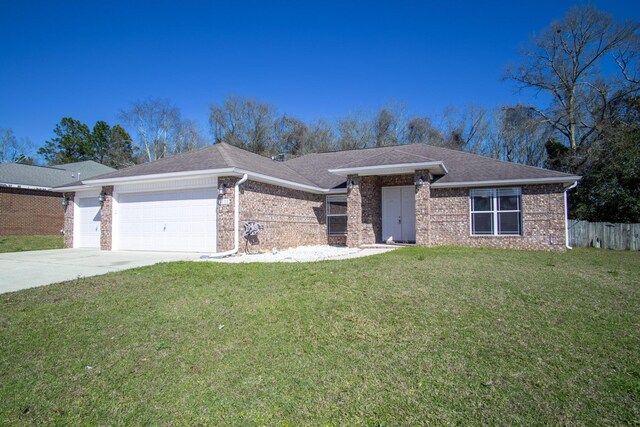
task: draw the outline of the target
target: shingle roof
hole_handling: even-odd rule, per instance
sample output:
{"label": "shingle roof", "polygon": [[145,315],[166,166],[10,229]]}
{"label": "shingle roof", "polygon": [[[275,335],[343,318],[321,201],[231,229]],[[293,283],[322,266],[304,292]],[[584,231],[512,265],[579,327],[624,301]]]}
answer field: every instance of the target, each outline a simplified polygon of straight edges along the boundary
{"label": "shingle roof", "polygon": [[315,184],[287,166],[282,162],[276,162],[270,159],[230,145],[225,143],[218,144],[165,158],[156,161],[133,166],[96,177],[94,179],[110,179],[169,173],[231,168],[236,168],[310,186],[315,186]]}
{"label": "shingle roof", "polygon": [[350,167],[373,166],[384,164],[405,163],[419,163],[429,161],[442,161],[448,172],[437,180],[438,184],[449,184],[469,182],[526,179],[569,178],[571,175],[560,172],[498,160],[460,151],[422,144],[410,144],[399,146],[375,148],[306,155],[286,162],[290,167],[314,180],[320,186],[331,188],[337,186],[344,182],[344,178],[327,171],[331,169],[337,169]]}
{"label": "shingle roof", "polygon": [[51,188],[69,183],[78,179],[78,172],[81,180],[87,178],[115,170],[114,169],[93,161],[83,161],[74,163],[52,166],[38,166],[13,163],[4,163],[0,164],[0,185],[4,184],[45,188]]}
{"label": "shingle roof", "polygon": [[563,179],[571,180],[574,176],[555,171],[502,161],[464,152],[422,144],[415,144],[376,148],[309,154],[283,162],[279,162],[224,143],[219,143],[208,147],[101,175],[93,178],[103,180],[180,172],[201,171],[232,168],[321,189],[329,189],[344,186],[346,178],[328,171],[333,169],[432,162],[442,162],[447,170],[447,174],[437,178],[437,185],[475,182],[508,180]]}

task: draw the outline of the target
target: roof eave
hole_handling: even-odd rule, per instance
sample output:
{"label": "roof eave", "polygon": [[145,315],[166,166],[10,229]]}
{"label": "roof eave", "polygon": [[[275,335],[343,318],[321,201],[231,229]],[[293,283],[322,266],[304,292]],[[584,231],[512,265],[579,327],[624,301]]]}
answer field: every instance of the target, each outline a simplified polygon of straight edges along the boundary
{"label": "roof eave", "polygon": [[188,178],[206,176],[219,176],[226,173],[233,173],[236,168],[221,168],[217,169],[214,169],[165,173],[131,176],[115,178],[103,178],[82,180],[82,183],[88,185],[113,185],[129,183],[140,183],[154,181],[160,181],[173,180],[179,178]]}
{"label": "roof eave", "polygon": [[0,183],[0,186],[5,187],[20,189],[39,190],[51,191],[53,189],[50,187],[41,186],[27,185],[22,184],[6,183]]}
{"label": "roof eave", "polygon": [[93,188],[100,187],[96,185],[75,185],[73,186],[68,186],[54,187],[49,191],[61,193],[69,192],[82,191],[87,190]]}
{"label": "roof eave", "polygon": [[471,181],[443,183],[439,183],[437,182],[431,185],[431,188],[449,188],[472,187],[506,186],[511,185],[524,185],[547,184],[559,184],[570,185],[578,181],[583,177],[573,175],[569,175],[565,177],[531,178],[525,179],[490,180],[480,181]]}
{"label": "roof eave", "polygon": [[357,175],[361,176],[384,175],[394,175],[412,173],[418,170],[428,170],[436,174],[447,174],[448,172],[442,161],[435,162],[424,162],[414,163],[392,164],[360,167],[344,168],[329,169],[329,172],[340,176]]}
{"label": "roof eave", "polygon": [[273,177],[266,175],[238,168],[234,168],[238,174],[245,174],[249,175],[249,179],[270,184],[281,186],[287,188],[309,192],[317,194],[329,194],[336,193],[335,189],[329,189],[298,183],[291,181]]}
{"label": "roof eave", "polygon": [[91,179],[82,181],[83,186],[65,187],[56,188],[55,191],[61,192],[70,191],[77,191],[97,186],[129,184],[151,182],[156,182],[173,180],[183,178],[188,178],[208,176],[241,176],[245,173],[249,175],[250,179],[287,188],[319,194],[330,194],[338,192],[333,190],[282,179],[262,174],[239,168],[222,168],[218,169],[214,169],[194,171],[167,173],[113,178]]}

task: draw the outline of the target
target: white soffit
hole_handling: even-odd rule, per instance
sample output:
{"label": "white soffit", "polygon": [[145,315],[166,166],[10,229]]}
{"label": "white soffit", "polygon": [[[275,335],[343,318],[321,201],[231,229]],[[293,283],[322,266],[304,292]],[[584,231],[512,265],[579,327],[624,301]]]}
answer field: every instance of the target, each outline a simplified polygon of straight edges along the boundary
{"label": "white soffit", "polygon": [[412,163],[370,166],[347,168],[330,169],[329,172],[342,176],[353,175],[365,176],[382,175],[392,175],[413,173],[417,170],[428,170],[435,174],[446,174],[448,171],[442,162],[422,162],[418,163]]}

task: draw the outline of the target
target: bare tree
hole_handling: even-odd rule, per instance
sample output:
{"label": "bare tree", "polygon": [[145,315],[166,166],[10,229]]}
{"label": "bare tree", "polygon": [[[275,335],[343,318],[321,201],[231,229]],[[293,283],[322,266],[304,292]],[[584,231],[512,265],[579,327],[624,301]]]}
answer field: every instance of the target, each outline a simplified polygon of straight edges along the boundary
{"label": "bare tree", "polygon": [[14,162],[16,158],[20,155],[20,151],[17,139],[11,127],[6,129],[0,129],[0,162]]}
{"label": "bare tree", "polygon": [[428,117],[422,116],[424,117],[412,117],[407,123],[405,130],[405,142],[410,144],[417,143],[422,143],[436,145],[440,146],[444,145],[444,137],[440,131],[431,125],[431,121]]}
{"label": "bare tree", "polygon": [[294,156],[309,152],[308,141],[309,143],[309,130],[305,123],[298,119],[292,116],[285,115],[275,121],[274,126],[274,137],[278,153],[287,153]]}
{"label": "bare tree", "polygon": [[393,145],[397,145],[399,141],[398,135],[399,131],[399,126],[398,119],[393,112],[383,107],[374,118],[372,124],[375,140],[375,146],[380,147]]}
{"label": "bare tree", "polygon": [[484,153],[493,158],[539,167],[543,166],[545,155],[545,144],[552,136],[553,129],[540,121],[535,111],[532,107],[521,105],[514,106],[506,106],[495,112],[493,120],[495,126],[487,141]]}
{"label": "bare tree", "polygon": [[211,104],[209,123],[214,142],[224,142],[261,154],[272,154],[276,150],[273,146],[273,137],[275,114],[275,108],[268,104],[260,102],[254,99],[247,99],[235,97],[228,97],[222,105]]}
{"label": "bare tree", "polygon": [[325,120],[321,119],[312,124],[310,127],[308,136],[307,147],[308,152],[318,153],[331,151],[336,149],[337,144],[336,135],[331,125]]}
{"label": "bare tree", "polygon": [[34,163],[33,158],[27,156],[32,149],[32,142],[26,138],[22,138],[18,139],[11,128],[0,128],[0,163],[7,162],[27,163],[30,164]]}
{"label": "bare tree", "polygon": [[143,161],[153,161],[168,156],[175,151],[175,145],[174,136],[181,125],[180,111],[166,99],[165,100],[149,98],[148,100],[134,102],[128,110],[123,110],[120,116],[123,121],[134,131],[137,136],[137,142],[143,154]]}
{"label": "bare tree", "polygon": [[371,120],[359,111],[358,113],[352,113],[338,120],[337,126],[338,138],[338,148],[341,150],[349,150],[366,148],[372,146],[374,139],[374,132],[372,128]]}
{"label": "bare tree", "polygon": [[[640,90],[638,71],[638,24],[633,22],[617,23],[610,16],[589,5],[572,7],[561,21],[554,22],[531,42],[530,46],[523,51],[524,59],[522,65],[507,70],[507,77],[517,82],[521,88],[533,89],[552,98],[551,106],[546,109],[536,109],[537,114],[560,134],[564,136],[573,151],[597,137],[600,123],[604,122],[609,103]],[[600,72],[602,61],[611,60],[619,67],[621,78],[609,78]]]}
{"label": "bare tree", "polygon": [[174,152],[177,153],[190,151],[202,147],[206,145],[206,140],[202,135],[197,124],[194,121],[182,119],[173,130]]}
{"label": "bare tree", "polygon": [[489,133],[489,128],[488,115],[485,109],[474,105],[464,108],[448,107],[443,113],[441,117],[441,124],[439,128],[443,136],[442,140],[436,140],[431,143],[458,150],[476,153],[482,152],[482,148],[485,144]]}

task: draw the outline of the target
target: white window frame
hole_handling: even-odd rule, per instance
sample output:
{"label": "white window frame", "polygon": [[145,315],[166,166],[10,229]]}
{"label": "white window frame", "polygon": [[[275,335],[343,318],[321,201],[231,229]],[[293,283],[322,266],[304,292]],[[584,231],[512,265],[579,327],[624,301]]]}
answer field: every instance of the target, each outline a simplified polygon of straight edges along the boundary
{"label": "white window frame", "polygon": [[348,215],[347,213],[343,214],[330,214],[330,203],[335,201],[342,202],[347,202],[347,195],[337,195],[335,196],[326,196],[326,232],[328,236],[346,236],[348,232],[340,233],[332,233],[329,226],[330,224],[329,217],[347,217]]}
{"label": "white window frame", "polygon": [[[483,189],[471,189],[469,195],[469,208],[470,214],[469,219],[470,235],[476,237],[517,237],[523,235],[522,204],[522,191],[518,186],[513,188]],[[519,213],[518,233],[499,233],[499,213]],[[478,234],[474,233],[473,220],[474,214],[492,214],[492,227],[493,233],[484,233]],[[518,209],[512,210],[504,210],[498,208],[500,194],[505,192],[514,192],[517,196]],[[474,211],[473,197],[480,194],[486,195],[489,194],[491,198],[491,210],[483,211]]]}

